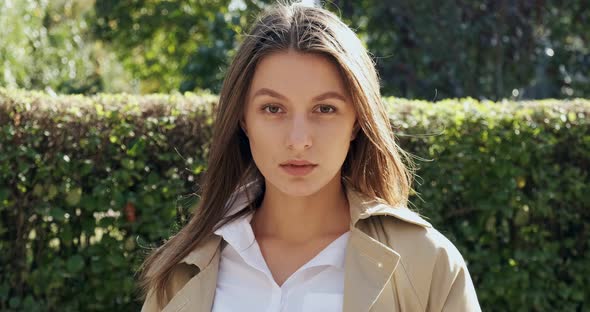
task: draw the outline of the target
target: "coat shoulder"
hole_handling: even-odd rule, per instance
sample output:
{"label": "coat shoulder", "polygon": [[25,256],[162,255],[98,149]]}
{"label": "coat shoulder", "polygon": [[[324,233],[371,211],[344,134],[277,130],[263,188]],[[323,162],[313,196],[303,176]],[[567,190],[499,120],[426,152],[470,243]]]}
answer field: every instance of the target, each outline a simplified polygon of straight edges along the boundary
{"label": "coat shoulder", "polygon": [[373,237],[400,255],[400,260],[398,269],[406,275],[425,307],[432,309],[436,307],[442,308],[448,301],[459,300],[463,304],[473,307],[476,312],[479,308],[473,284],[467,266],[465,259],[454,243],[433,226],[422,226],[389,216],[378,216],[369,222],[369,230]]}
{"label": "coat shoulder", "polygon": [[402,258],[410,258],[423,257],[432,259],[443,256],[449,258],[450,262],[460,265],[465,263],[463,256],[455,245],[443,234],[439,230],[432,226],[425,226],[410,222],[390,216],[375,216],[370,218],[363,224],[364,230],[371,236],[399,253]]}

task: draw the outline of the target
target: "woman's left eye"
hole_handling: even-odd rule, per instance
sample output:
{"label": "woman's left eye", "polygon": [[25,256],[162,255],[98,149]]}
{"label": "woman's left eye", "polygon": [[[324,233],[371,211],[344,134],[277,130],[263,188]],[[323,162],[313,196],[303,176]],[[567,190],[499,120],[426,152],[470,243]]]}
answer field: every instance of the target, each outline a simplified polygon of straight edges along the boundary
{"label": "woman's left eye", "polygon": [[272,114],[276,114],[280,113],[281,108],[275,105],[269,104],[268,105],[264,105],[262,109],[266,112]]}
{"label": "woman's left eye", "polygon": [[319,112],[322,113],[326,114],[333,113],[336,111],[335,107],[327,105],[322,105],[318,107]]}

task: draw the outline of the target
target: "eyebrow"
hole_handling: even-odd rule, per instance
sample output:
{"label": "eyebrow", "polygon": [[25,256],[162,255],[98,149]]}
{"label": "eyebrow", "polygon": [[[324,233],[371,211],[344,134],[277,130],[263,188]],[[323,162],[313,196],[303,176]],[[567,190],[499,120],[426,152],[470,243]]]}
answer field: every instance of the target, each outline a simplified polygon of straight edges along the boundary
{"label": "eyebrow", "polygon": [[[329,91],[316,96],[311,100],[314,101],[320,101],[325,100],[331,98],[335,98],[340,100],[346,102],[346,97],[335,91]],[[253,94],[252,98],[254,98],[258,96],[266,95],[278,98],[284,100],[289,100],[285,96],[273,90],[266,88],[262,88],[258,90]]]}

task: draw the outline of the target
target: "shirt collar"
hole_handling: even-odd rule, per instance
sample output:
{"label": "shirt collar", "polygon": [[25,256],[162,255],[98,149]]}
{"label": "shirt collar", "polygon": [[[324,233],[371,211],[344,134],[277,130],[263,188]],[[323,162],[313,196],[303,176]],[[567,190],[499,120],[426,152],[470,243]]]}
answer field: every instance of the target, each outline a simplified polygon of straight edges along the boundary
{"label": "shirt collar", "polygon": [[[251,221],[253,214],[249,213],[222,226],[213,233],[220,236],[248,263],[254,267],[262,270],[260,260],[254,251],[249,248],[254,248],[255,237],[251,227]],[[328,265],[344,269],[344,259],[347,240],[350,235],[350,230],[337,238],[332,242],[317,255],[298,270],[302,270],[311,267]]]}
{"label": "shirt collar", "polygon": [[250,213],[243,216],[224,225],[218,229],[214,231],[214,234],[221,236],[226,242],[239,252],[248,248],[254,243],[255,239],[250,222],[254,214]]}
{"label": "shirt collar", "polygon": [[311,260],[298,270],[306,269],[310,267],[321,266],[326,265],[335,267],[344,270],[345,266],[345,258],[346,248],[351,232],[349,231],[337,238],[332,242]]}

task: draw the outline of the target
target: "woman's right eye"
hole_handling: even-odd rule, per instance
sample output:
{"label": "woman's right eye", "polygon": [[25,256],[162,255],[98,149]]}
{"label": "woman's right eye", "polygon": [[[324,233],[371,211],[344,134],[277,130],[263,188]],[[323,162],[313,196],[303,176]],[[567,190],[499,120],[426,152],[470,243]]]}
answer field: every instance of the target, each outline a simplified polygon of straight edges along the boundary
{"label": "woman's right eye", "polygon": [[272,114],[276,114],[280,113],[281,108],[280,107],[275,105],[272,105],[268,104],[270,105],[265,105],[263,108],[264,111],[269,113]]}

